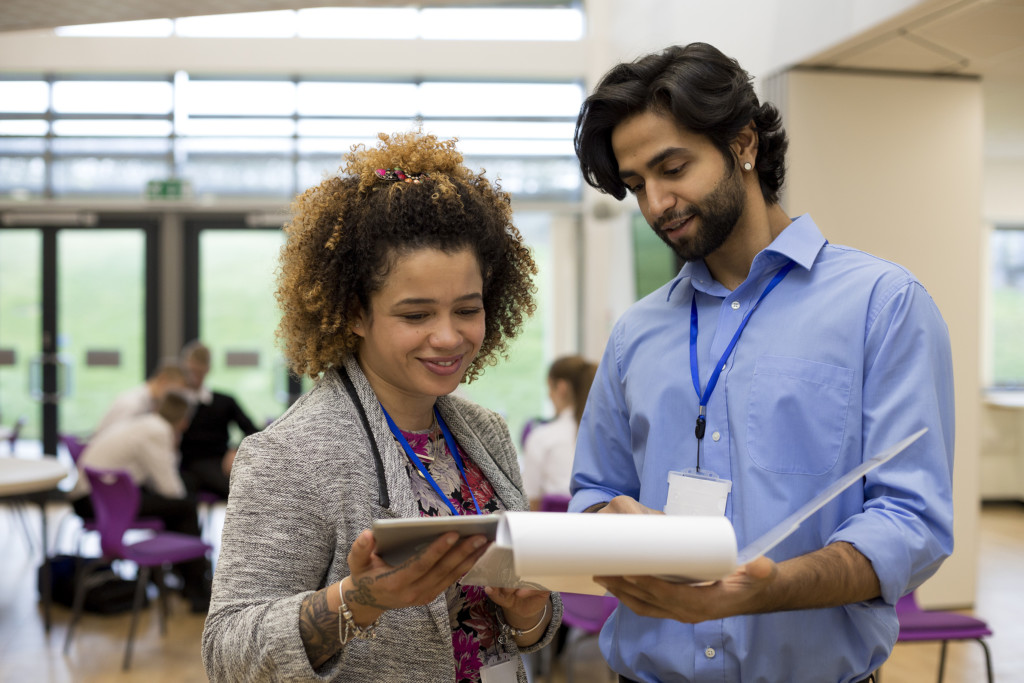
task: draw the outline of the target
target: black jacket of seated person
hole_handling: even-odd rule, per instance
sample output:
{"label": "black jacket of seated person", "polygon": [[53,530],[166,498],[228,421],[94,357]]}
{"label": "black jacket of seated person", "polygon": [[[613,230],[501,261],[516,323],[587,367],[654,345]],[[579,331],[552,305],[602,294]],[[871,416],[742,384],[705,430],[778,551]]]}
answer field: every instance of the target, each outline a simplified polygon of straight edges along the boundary
{"label": "black jacket of seated person", "polygon": [[246,436],[259,430],[231,395],[210,391],[210,401],[197,403],[191,422],[183,434],[180,442],[181,460],[180,468],[186,485],[193,491],[203,490],[212,492],[223,498],[227,499],[229,476],[223,472],[222,462],[229,445],[231,423],[236,424]]}

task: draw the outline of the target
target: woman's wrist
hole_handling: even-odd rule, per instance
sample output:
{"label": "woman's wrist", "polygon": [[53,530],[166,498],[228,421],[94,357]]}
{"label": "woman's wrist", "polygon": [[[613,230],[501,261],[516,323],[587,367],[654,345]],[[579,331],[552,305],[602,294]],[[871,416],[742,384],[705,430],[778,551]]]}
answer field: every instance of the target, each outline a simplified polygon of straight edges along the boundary
{"label": "woman's wrist", "polygon": [[520,616],[510,612],[506,614],[503,608],[498,608],[496,615],[500,632],[499,640],[503,641],[512,640],[520,647],[526,647],[532,645],[540,640],[546,632],[553,616],[553,605],[549,596],[541,612],[525,617]]}
{"label": "woman's wrist", "polygon": [[528,615],[523,616],[509,610],[502,609],[504,621],[507,625],[516,630],[522,631],[524,633],[530,633],[541,625],[551,608],[549,602],[545,602],[541,611]]}
{"label": "woman's wrist", "polygon": [[356,588],[350,575],[339,582],[337,591],[328,591],[329,607],[340,614],[340,610],[343,603],[352,615],[354,623],[361,626],[366,626],[377,621],[385,610],[369,605],[364,604],[353,597]]}

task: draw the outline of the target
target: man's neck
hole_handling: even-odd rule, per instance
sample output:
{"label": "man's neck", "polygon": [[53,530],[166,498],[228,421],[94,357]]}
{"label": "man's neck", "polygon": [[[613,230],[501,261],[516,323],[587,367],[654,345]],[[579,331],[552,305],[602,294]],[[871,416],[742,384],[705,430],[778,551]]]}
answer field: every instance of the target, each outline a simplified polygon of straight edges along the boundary
{"label": "man's neck", "polygon": [[755,256],[772,243],[791,221],[782,208],[777,203],[764,207],[764,212],[755,212],[752,220],[745,215],[736,226],[733,232],[723,245],[705,258],[705,263],[714,279],[731,291],[736,289],[748,276]]}

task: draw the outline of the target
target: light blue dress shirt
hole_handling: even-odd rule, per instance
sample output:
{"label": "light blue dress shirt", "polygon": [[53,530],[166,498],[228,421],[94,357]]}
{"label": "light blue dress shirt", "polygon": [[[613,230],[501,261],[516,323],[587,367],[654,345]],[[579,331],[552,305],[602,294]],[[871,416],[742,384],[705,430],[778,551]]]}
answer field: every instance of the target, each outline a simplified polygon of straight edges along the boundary
{"label": "light blue dress shirt", "polygon": [[691,379],[689,347],[691,297],[696,290],[699,317],[698,352],[701,391],[747,311],[776,272],[791,259],[798,264],[756,308],[725,367],[708,404],[700,466],[734,482],[726,511],[742,549],[850,469],[925,426],[930,430],[908,448],[822,508],[768,554],[775,562],[801,555],[838,541],[849,542],[871,561],[881,583],[882,599],[836,608],[773,613],[688,624],[639,616],[620,606],[600,634],[601,650],[615,671],[639,681],[842,683],[863,679],[889,656],[899,629],[893,606],[899,597],[929,577],[952,551],[952,477],[954,418],[951,351],[947,327],[925,288],[906,269],[859,251],[827,243],[809,215],[796,219],[754,259],[748,278],[733,292],[712,279],[703,261],[686,264],[674,280],[632,306],[615,325],[594,382],[578,434],[570,511],[580,511],[624,493],[659,511],[667,501],[667,472],[696,467],[698,398]]}

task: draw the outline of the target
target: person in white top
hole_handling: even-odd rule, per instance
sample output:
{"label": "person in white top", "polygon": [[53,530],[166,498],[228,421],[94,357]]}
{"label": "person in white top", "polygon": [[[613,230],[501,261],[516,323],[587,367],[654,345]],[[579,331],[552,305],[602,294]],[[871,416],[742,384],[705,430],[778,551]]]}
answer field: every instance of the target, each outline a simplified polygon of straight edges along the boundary
{"label": "person in white top", "polygon": [[563,494],[568,496],[578,426],[596,369],[596,364],[576,355],[560,357],[550,365],[547,379],[550,399],[556,411],[556,416],[553,420],[533,427],[525,437],[522,467],[525,488],[532,510],[538,510],[543,496],[549,494]]}
{"label": "person in white top", "polygon": [[127,390],[117,396],[94,430],[93,437],[116,423],[132,417],[153,413],[167,392],[173,390],[183,390],[186,385],[186,378],[183,368],[174,360],[168,360],[161,363],[157,369],[143,384]]}
{"label": "person in white top", "polygon": [[[140,490],[139,517],[159,517],[167,530],[200,536],[195,497],[189,495],[178,469],[178,441],[189,420],[190,403],[183,393],[169,390],[164,396],[156,412],[130,417],[117,422],[91,439],[78,461],[79,477],[69,496],[76,514],[85,519],[94,518],[94,510],[90,496],[91,489],[83,468],[126,470]],[[205,559],[176,565],[183,579],[183,595],[192,603],[193,612],[204,612],[209,606],[209,564]]]}

